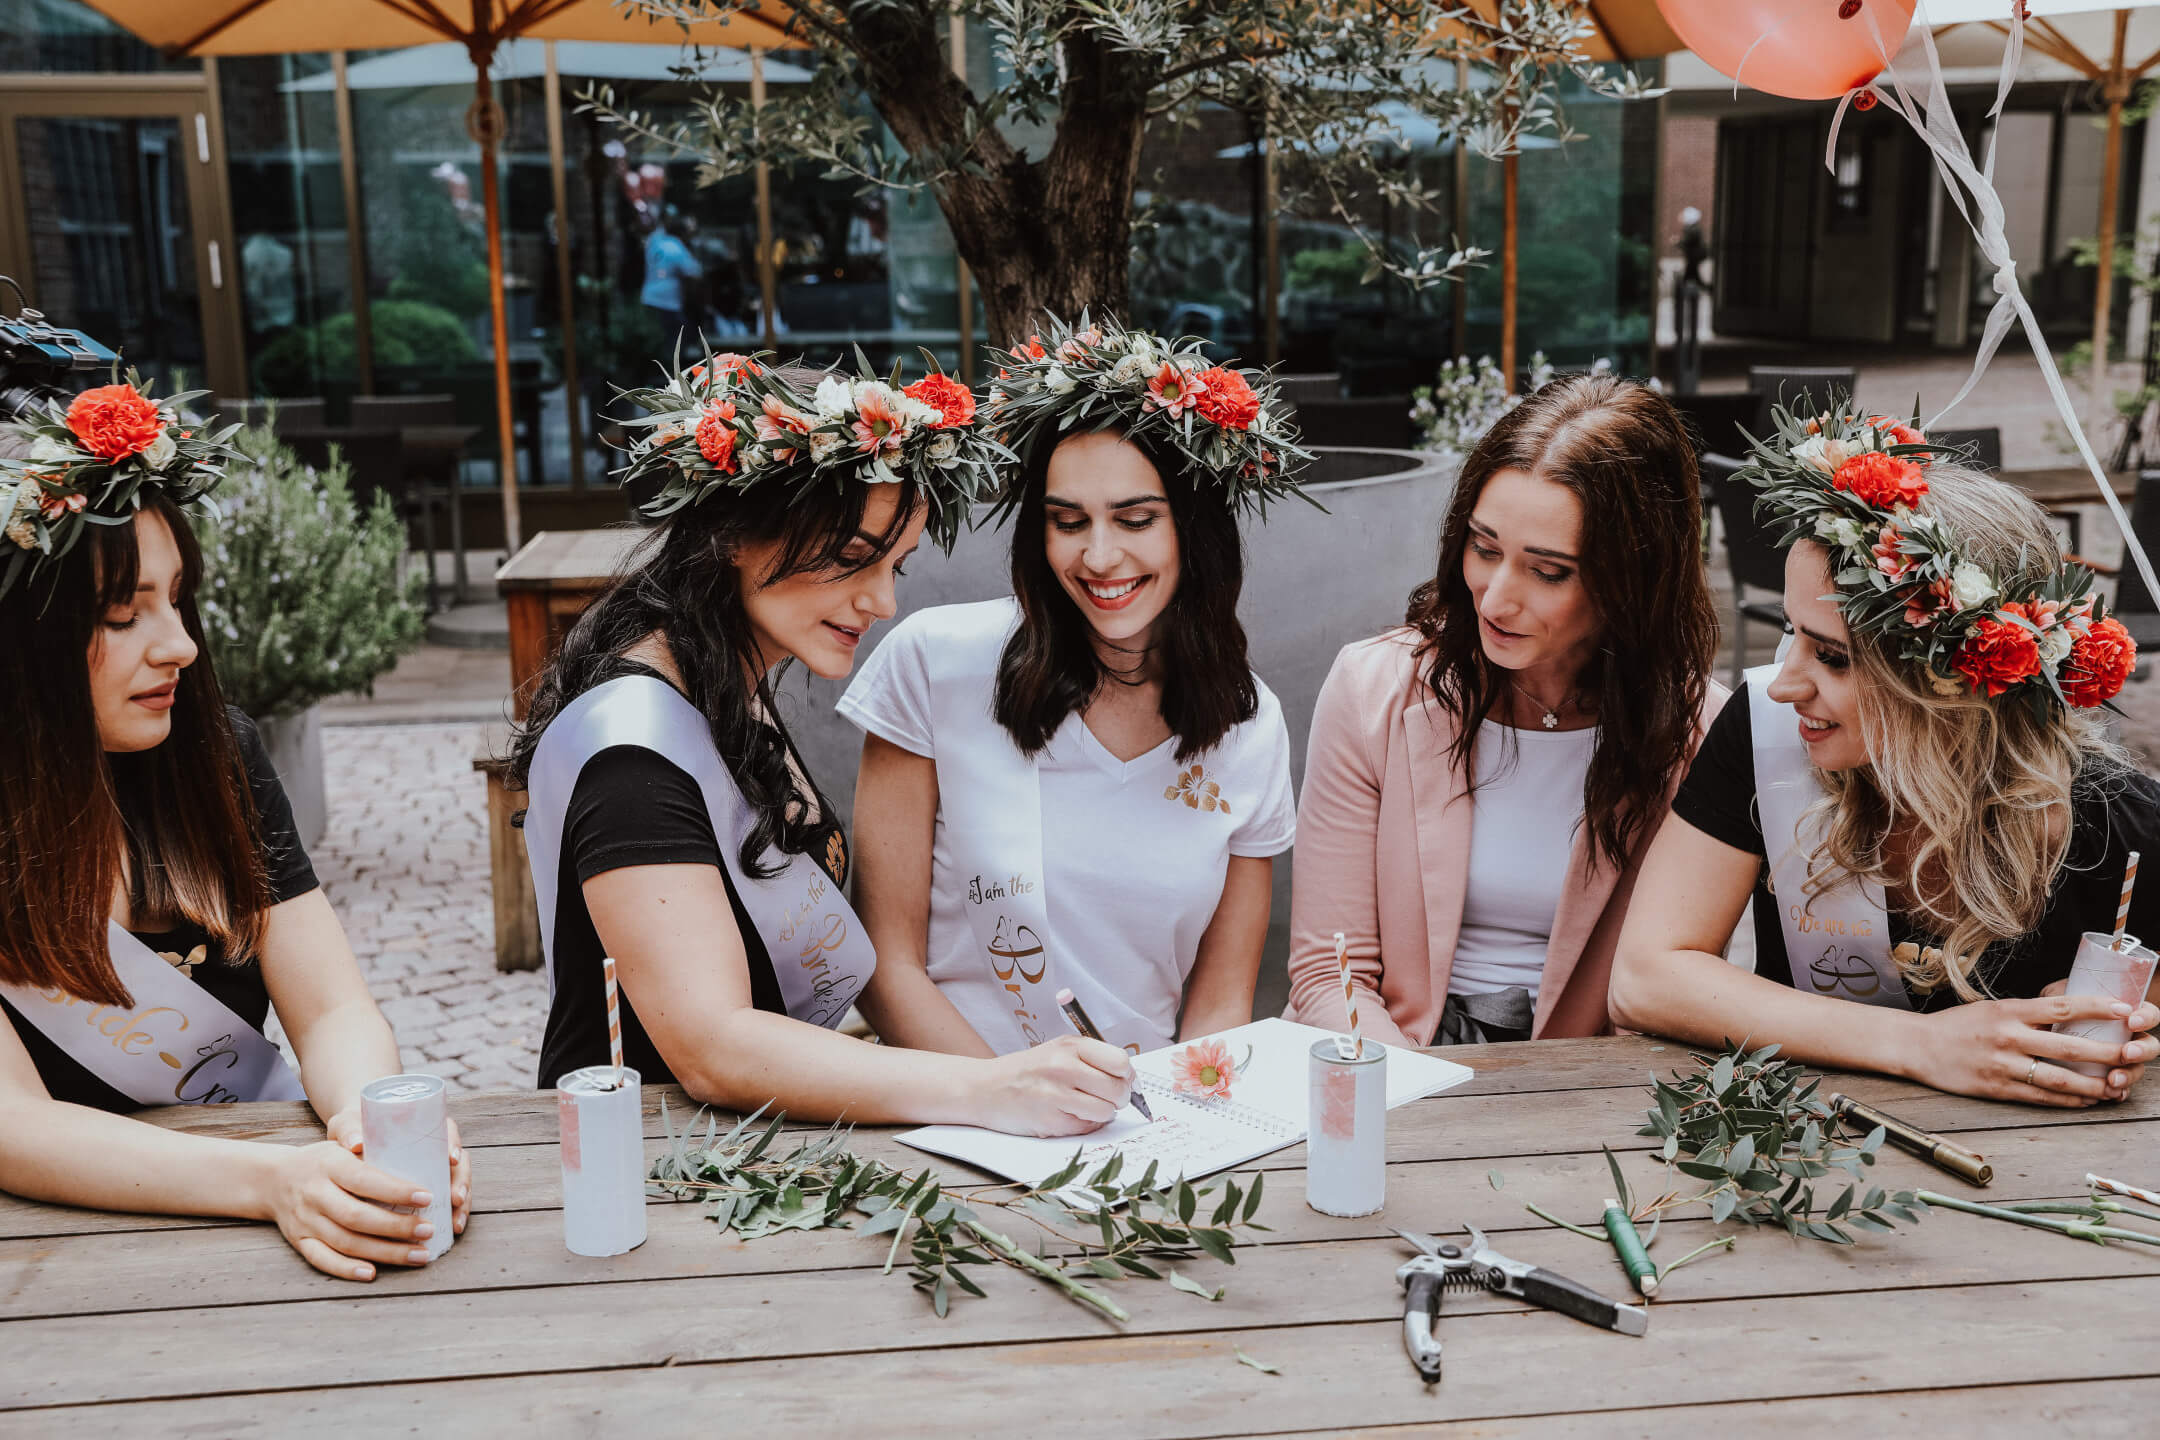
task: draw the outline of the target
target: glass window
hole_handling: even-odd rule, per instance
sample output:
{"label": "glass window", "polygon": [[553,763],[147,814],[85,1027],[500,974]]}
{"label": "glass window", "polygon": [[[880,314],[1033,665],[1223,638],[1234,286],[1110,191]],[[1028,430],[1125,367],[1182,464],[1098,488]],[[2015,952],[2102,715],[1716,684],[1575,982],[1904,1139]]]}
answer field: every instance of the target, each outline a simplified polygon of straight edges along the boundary
{"label": "glass window", "polygon": [[200,59],[168,57],[79,0],[0,0],[0,72],[103,72],[200,71]]}

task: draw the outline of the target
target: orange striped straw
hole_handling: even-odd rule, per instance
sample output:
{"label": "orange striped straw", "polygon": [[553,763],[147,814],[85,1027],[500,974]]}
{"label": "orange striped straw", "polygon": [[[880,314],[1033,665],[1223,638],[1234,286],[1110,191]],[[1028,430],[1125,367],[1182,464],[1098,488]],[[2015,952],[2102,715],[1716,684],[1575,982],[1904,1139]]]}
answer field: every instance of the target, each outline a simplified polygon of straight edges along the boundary
{"label": "orange striped straw", "polygon": [[1345,932],[1334,932],[1337,961],[1344,991],[1350,1034],[1347,1047],[1338,1037],[1338,1052],[1344,1058],[1362,1059],[1362,1043]]}
{"label": "orange striped straw", "polygon": [[2113,948],[2120,949],[2123,943],[2139,861],[2139,852],[2132,850],[2128,856],[2124,878],[2113,935]]}
{"label": "orange striped straw", "polygon": [[603,959],[608,1031],[611,1063],[618,1073],[624,1068],[624,1061],[619,1014],[618,985],[616,963],[612,956]]}

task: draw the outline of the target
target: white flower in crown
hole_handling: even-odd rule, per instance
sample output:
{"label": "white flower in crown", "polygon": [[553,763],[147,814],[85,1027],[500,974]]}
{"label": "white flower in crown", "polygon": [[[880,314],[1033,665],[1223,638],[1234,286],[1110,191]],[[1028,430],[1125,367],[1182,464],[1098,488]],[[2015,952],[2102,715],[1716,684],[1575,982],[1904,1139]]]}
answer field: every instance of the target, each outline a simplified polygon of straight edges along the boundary
{"label": "white flower in crown", "polygon": [[1792,451],[1793,458],[1832,476],[1855,453],[1843,441],[1830,438],[1822,434],[1815,434]]}
{"label": "white flower in crown", "polygon": [[827,375],[818,385],[814,395],[814,404],[821,417],[828,419],[839,418],[848,415],[853,407],[853,393],[845,380],[837,376]]}
{"label": "white flower in crown", "polygon": [[1853,519],[1825,514],[1818,516],[1815,525],[1815,534],[1819,540],[1844,548],[1853,548],[1861,545],[1865,537],[1864,527]]}
{"label": "white flower in crown", "polygon": [[33,444],[29,453],[29,459],[34,462],[50,464],[65,464],[79,458],[73,448],[48,436],[40,436]]}
{"label": "white flower in crown", "polygon": [[172,462],[177,452],[177,446],[169,430],[162,432],[138,454],[145,468],[154,473],[161,473]]}
{"label": "white flower in crown", "polygon": [[957,458],[959,447],[958,437],[948,431],[940,431],[931,439],[926,451],[927,457],[931,463],[944,467],[952,464]]}
{"label": "white flower in crown", "polygon": [[1061,367],[1053,365],[1045,372],[1044,385],[1051,393],[1061,395],[1069,393],[1074,389],[1076,383],[1071,375]]}
{"label": "white flower in crown", "polygon": [[861,468],[858,473],[860,479],[867,483],[878,484],[898,483],[902,477],[890,468],[882,452],[873,455]]}
{"label": "white flower in crown", "polygon": [[2067,657],[2074,645],[2074,637],[2067,625],[2057,625],[2043,632],[2037,639],[2037,648],[2041,661],[2051,669],[2057,666]]}
{"label": "white flower in crown", "polygon": [[1977,565],[1970,562],[1958,562],[1950,575],[1952,596],[1959,609],[1976,609],[1986,604],[1996,596],[1996,587],[1990,576]]}
{"label": "white flower in crown", "polygon": [[1155,368],[1153,361],[1134,353],[1128,353],[1098,379],[1098,388],[1128,388],[1142,384]]}
{"label": "white flower in crown", "polygon": [[1150,337],[1143,333],[1134,332],[1127,335],[1128,357],[1139,362],[1144,371],[1151,372],[1159,366],[1160,358]]}
{"label": "white flower in crown", "polygon": [[824,463],[844,442],[844,437],[829,431],[819,430],[811,433],[808,437],[808,449],[813,462]]}

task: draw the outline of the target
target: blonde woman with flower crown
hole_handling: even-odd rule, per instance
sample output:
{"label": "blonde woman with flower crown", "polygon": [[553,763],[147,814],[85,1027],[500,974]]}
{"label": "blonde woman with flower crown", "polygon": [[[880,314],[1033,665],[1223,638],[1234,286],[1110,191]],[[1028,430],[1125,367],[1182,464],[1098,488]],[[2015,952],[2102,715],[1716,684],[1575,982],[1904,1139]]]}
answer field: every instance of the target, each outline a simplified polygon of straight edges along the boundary
{"label": "blonde woman with flower crown", "polygon": [[[2134,644],[2091,594],[2092,574],[2064,561],[2040,510],[2014,486],[1945,462],[1911,428],[1842,412],[1802,422],[1780,414],[1778,437],[1756,447],[1748,477],[1788,546],[1784,600],[1790,638],[1779,662],[1753,670],[1712,727],[1647,858],[1621,938],[1608,999],[1618,1024],[1706,1045],[1743,1037],[1811,1063],[1897,1074],[1950,1092],[2069,1108],[2122,1098],[2160,1048],[2155,1004],[2060,994],[2084,931],[2112,931],[2129,852],[2160,853],[2160,785],[2134,770],[2105,735],[2098,708],[2117,693],[2134,663]],[[1757,951],[1755,974],[1730,966],[1719,954],[1752,897]],[[2126,1020],[2132,1039],[2112,1045],[2051,1031],[2060,1021]],[[2128,922],[2132,934],[2160,935],[2160,886],[2140,886]]]}

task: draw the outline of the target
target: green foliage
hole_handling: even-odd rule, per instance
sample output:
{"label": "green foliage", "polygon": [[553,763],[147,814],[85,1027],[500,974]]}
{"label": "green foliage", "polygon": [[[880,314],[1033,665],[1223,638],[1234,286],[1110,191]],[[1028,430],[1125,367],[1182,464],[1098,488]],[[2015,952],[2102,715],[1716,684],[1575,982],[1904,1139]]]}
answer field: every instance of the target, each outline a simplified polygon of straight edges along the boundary
{"label": "green foliage", "polygon": [[241,431],[236,443],[242,459],[232,465],[214,499],[215,517],[201,529],[205,575],[199,605],[226,698],[257,719],[294,714],[325,698],[366,688],[416,642],[421,631],[423,573],[403,569],[404,530],[386,494],[362,514],[353,503],[349,467],[340,462],[321,472],[304,464],[264,425]]}
{"label": "green foliage", "polygon": [[398,170],[401,194],[392,259],[393,276],[387,294],[392,301],[424,301],[468,319],[487,313],[490,307],[484,233],[461,217],[437,176],[403,165]]}
{"label": "green foliage", "polygon": [[[358,375],[355,317],[347,311],[313,326],[285,332],[263,349],[255,363],[256,384],[264,394],[299,395],[315,392],[326,381],[354,381]],[[427,364],[447,368],[478,360],[479,353],[462,319],[438,305],[411,299],[374,301],[370,307],[373,360],[377,367]]]}
{"label": "green foliage", "polygon": [[[1642,1209],[1643,1216],[1697,1204],[1708,1205],[1712,1221],[1781,1226],[1794,1236],[1843,1245],[1854,1244],[1851,1231],[1888,1232],[1896,1219],[1916,1224],[1929,1207],[1915,1192],[1860,1188],[1886,1136],[1879,1126],[1854,1146],[1837,1143],[1837,1123],[1827,1103],[1815,1095],[1820,1082],[1795,1062],[1775,1060],[1776,1044],[1753,1050],[1729,1045],[1721,1055],[1695,1054],[1696,1070],[1650,1081],[1656,1101],[1640,1134],[1659,1138],[1667,1170],[1708,1184],[1697,1193],[1671,1193]],[[1842,1191],[1825,1205],[1818,1204],[1815,1182],[1835,1171],[1850,1177]],[[1631,1199],[1615,1165],[1625,1204]]]}
{"label": "green foliage", "polygon": [[1330,249],[1308,249],[1295,254],[1286,266],[1283,285],[1286,293],[1315,293],[1343,300],[1356,299],[1365,287],[1367,275],[1374,267],[1373,253],[1363,242],[1351,241]]}
{"label": "green foliage", "polygon": [[[779,1149],[785,1115],[751,1115],[720,1134],[717,1118],[701,1111],[685,1133],[674,1132],[664,1100],[661,1112],[670,1147],[650,1171],[654,1186],[678,1200],[707,1202],[709,1219],[749,1240],[791,1229],[851,1228],[850,1213],[867,1217],[858,1234],[890,1237],[885,1267],[888,1274],[905,1248],[909,1277],[943,1319],[954,1291],[984,1296],[968,1268],[1000,1264],[1022,1271],[1122,1323],[1130,1314],[1091,1281],[1136,1277],[1162,1281],[1212,1300],[1222,1295],[1157,1266],[1207,1256],[1230,1265],[1237,1234],[1268,1229],[1254,1220],[1264,1190],[1261,1175],[1196,1186],[1183,1180],[1159,1181],[1154,1163],[1138,1178],[1122,1178],[1122,1157],[1115,1156],[1085,1176],[1079,1157],[1039,1185],[1005,1197],[986,1186],[960,1199],[938,1183],[932,1171],[903,1172],[849,1149],[850,1130],[835,1127]],[[979,1206],[1032,1222],[1039,1232],[1031,1250],[985,1223]]]}

